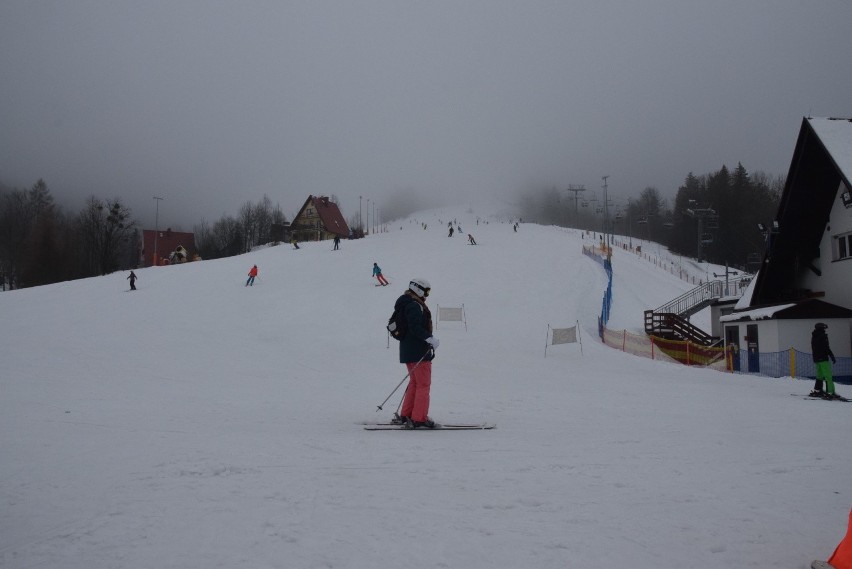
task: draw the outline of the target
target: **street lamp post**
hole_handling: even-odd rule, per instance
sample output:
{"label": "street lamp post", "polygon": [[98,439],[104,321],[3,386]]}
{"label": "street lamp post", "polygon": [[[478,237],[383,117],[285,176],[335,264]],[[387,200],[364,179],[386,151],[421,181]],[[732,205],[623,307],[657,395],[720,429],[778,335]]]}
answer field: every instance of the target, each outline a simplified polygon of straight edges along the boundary
{"label": "street lamp post", "polygon": [[[724,276],[725,278],[725,294],[730,295],[731,293],[729,289],[729,275],[737,276],[740,272],[729,270],[728,263],[726,259]],[[722,276],[721,274],[716,275],[715,271],[713,274],[714,278],[718,278]]]}
{"label": "street lamp post", "polygon": [[628,198],[627,216],[628,222],[629,246],[631,252],[633,248],[632,243],[632,203]]}
{"label": "street lamp post", "polygon": [[[603,184],[603,192],[604,204],[603,208],[604,218],[604,241],[607,246],[608,251],[609,251],[610,241],[610,237],[608,234],[609,229],[608,206],[608,200],[607,191],[608,187],[607,182],[608,175],[602,176]],[[609,258],[609,252],[607,257]]]}
{"label": "street lamp post", "polygon": [[165,198],[154,196],[153,198],[156,204],[155,213],[155,233],[154,246],[153,261],[153,265],[158,265],[158,233],[159,235],[158,226],[158,216],[159,202]]}

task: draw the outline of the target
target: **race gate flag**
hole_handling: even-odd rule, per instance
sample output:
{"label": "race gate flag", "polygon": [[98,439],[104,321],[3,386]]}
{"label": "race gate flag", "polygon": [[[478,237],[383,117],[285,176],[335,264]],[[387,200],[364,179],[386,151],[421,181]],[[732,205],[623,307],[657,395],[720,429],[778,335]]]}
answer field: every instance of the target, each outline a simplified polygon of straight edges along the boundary
{"label": "race gate flag", "polygon": [[547,336],[545,348],[545,356],[546,358],[548,345],[554,345],[572,343],[580,343],[581,356],[582,354],[582,344],[579,326],[579,322],[577,321],[575,326],[568,328],[553,328],[548,324]]}
{"label": "race gate flag", "polygon": [[443,307],[438,304],[438,322],[445,321],[450,321],[463,322],[466,332],[467,330],[466,315],[465,316],[464,303],[459,307]]}

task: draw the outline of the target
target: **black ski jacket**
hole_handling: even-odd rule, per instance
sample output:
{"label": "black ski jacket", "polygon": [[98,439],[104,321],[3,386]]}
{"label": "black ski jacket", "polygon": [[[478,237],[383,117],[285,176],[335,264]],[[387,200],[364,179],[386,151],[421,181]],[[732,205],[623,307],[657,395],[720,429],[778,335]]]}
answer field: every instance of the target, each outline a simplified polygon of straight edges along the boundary
{"label": "black ski jacket", "polygon": [[405,337],[399,342],[399,353],[400,363],[415,363],[421,360],[432,361],[434,354],[430,353],[431,347],[425,340],[432,336],[432,320],[430,311],[426,305],[413,297],[412,294],[405,293],[396,300],[395,311],[401,306],[406,320],[407,330]]}
{"label": "black ski jacket", "polygon": [[826,361],[830,358],[834,360],[834,356],[829,346],[829,341],[827,335],[823,329],[815,329],[812,333],[811,345],[812,351],[812,356],[814,363],[819,362]]}

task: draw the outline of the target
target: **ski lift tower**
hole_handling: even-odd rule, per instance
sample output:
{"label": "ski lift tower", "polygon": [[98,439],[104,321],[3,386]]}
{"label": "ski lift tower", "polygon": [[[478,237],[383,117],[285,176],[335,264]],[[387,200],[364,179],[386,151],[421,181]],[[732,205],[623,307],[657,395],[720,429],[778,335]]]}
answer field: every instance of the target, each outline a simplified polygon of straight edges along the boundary
{"label": "ski lift tower", "polygon": [[569,184],[566,191],[575,193],[574,201],[575,205],[574,212],[575,213],[574,220],[575,229],[578,228],[578,194],[585,191],[584,185],[577,185]]}
{"label": "ski lift tower", "polygon": [[688,208],[685,213],[693,218],[697,219],[697,261],[702,262],[702,246],[711,244],[713,240],[712,234],[704,231],[705,225],[709,228],[718,228],[718,216],[715,210],[711,208]]}

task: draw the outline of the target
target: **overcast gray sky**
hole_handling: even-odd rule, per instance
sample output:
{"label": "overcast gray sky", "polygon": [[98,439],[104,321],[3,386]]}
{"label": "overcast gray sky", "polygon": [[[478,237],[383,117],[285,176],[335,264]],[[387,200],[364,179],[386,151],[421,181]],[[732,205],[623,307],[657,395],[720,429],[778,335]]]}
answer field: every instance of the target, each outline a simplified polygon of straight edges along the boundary
{"label": "overcast gray sky", "polygon": [[84,196],[121,197],[145,225],[153,224],[155,196],[161,196],[160,224],[190,228],[202,218],[211,221],[267,194],[291,217],[309,194],[337,194],[347,217],[358,211],[358,195],[380,202],[393,192],[406,191],[476,203],[485,195],[502,196],[517,189],[582,184],[596,191],[607,174],[611,196],[635,194],[652,185],[671,198],[688,173],[703,174],[741,161],[748,170],[786,175],[802,116],[852,116],[852,1],[744,0],[384,1],[3,0],[0,4],[0,183],[25,188],[43,177],[57,199],[82,207]]}

